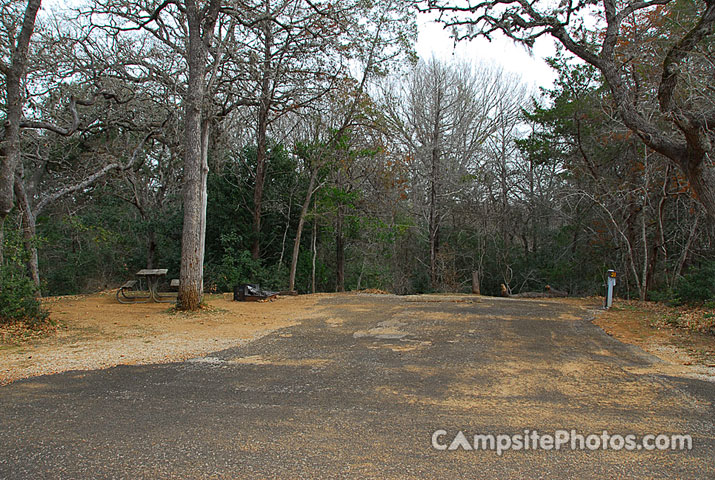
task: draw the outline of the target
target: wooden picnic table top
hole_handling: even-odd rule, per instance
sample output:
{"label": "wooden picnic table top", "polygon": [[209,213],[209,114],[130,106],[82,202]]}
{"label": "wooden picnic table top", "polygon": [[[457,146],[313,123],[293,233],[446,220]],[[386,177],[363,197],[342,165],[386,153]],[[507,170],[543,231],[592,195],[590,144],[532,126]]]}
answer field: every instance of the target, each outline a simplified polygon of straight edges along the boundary
{"label": "wooden picnic table top", "polygon": [[143,269],[136,273],[136,275],[141,276],[157,276],[166,275],[168,271],[168,269]]}

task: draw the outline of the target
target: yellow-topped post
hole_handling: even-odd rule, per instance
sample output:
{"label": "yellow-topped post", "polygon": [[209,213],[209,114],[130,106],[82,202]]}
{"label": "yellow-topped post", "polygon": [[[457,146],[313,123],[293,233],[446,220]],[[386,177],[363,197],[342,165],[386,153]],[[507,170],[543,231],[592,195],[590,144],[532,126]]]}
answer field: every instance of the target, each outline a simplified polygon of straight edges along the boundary
{"label": "yellow-topped post", "polygon": [[605,308],[608,309],[612,306],[613,294],[613,288],[615,287],[616,283],[617,274],[615,270],[607,270],[607,290],[606,303]]}

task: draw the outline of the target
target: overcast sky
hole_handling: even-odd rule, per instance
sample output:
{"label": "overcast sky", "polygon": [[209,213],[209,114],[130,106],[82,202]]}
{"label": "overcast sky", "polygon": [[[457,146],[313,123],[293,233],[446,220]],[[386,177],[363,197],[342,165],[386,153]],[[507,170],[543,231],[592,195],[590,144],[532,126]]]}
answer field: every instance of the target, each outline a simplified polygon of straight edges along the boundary
{"label": "overcast sky", "polygon": [[[469,42],[462,42],[454,49],[454,43],[442,26],[434,22],[435,15],[420,13],[418,17],[419,34],[416,49],[419,56],[425,60],[433,56],[444,60],[457,59],[464,59],[476,62],[482,61],[495,63],[502,66],[506,71],[520,74],[525,82],[537,87],[552,87],[555,75],[542,58],[555,54],[553,43],[550,39],[541,39],[537,41],[533,54],[529,54],[525,49],[504,38],[495,38],[491,43],[484,39],[480,39]],[[81,0],[43,0],[44,10],[56,9],[61,10],[71,5],[80,4]]]}
{"label": "overcast sky", "polygon": [[505,38],[494,38],[492,42],[482,39],[459,43],[455,50],[454,43],[442,26],[432,21],[432,16],[425,14],[419,14],[418,18],[419,32],[418,41],[416,47],[418,55],[425,60],[433,55],[438,58],[448,60],[453,58],[470,60],[476,62],[482,61],[495,63],[502,66],[506,71],[520,74],[524,81],[538,87],[551,87],[555,78],[553,70],[544,62],[543,58],[553,55],[555,51],[553,44],[549,39],[544,38],[538,40],[531,55],[522,47]]}

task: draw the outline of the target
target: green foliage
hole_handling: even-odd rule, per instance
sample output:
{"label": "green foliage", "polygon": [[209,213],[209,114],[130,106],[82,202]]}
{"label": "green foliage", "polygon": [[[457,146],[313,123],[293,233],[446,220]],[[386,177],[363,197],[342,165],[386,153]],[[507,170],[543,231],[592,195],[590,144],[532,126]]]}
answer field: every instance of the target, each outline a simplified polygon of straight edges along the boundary
{"label": "green foliage", "polygon": [[682,304],[674,290],[671,288],[662,289],[648,292],[648,298],[652,301],[666,304],[670,306],[677,306]]}
{"label": "green foliage", "polygon": [[[223,263],[225,254],[223,236],[231,233],[233,241],[240,241],[238,245],[233,245],[234,251],[250,250],[252,242],[253,202],[253,194],[255,185],[256,149],[252,145],[242,149],[237,156],[226,160],[220,170],[210,171],[208,181],[207,225],[206,234],[206,263],[215,266]],[[269,147],[266,163],[266,180],[264,185],[260,240],[261,248],[261,257],[266,265],[276,265],[281,256],[281,250],[286,255],[285,246],[282,241],[284,234],[287,242],[294,238],[297,217],[305,190],[306,179],[304,175],[297,174],[298,168],[295,158],[281,144],[274,144]],[[291,215],[288,219],[289,207]]]}
{"label": "green foliage", "polygon": [[648,293],[650,300],[667,304],[671,306],[678,306],[688,304],[703,304],[707,308],[712,308],[707,305],[715,305],[715,261],[704,262],[701,266],[692,267],[688,273],[676,281],[674,287],[657,290]]}
{"label": "green foliage", "polygon": [[37,289],[26,273],[25,262],[27,258],[21,242],[16,231],[6,232],[4,251],[4,263],[0,268],[0,324],[23,322],[30,326],[39,326],[49,321],[49,313],[42,306],[37,296]]}
{"label": "green foliage", "polygon": [[698,267],[691,268],[690,272],[676,282],[674,290],[675,298],[680,302],[688,304],[706,302],[715,300],[715,261],[711,261],[703,264]]}
{"label": "green foliage", "polygon": [[[133,241],[141,231],[134,222],[125,221],[124,214],[130,213],[128,208],[113,210],[117,205],[108,205],[105,201],[99,200],[90,207],[74,215],[48,215],[38,219],[38,232],[49,247],[40,250],[40,266],[50,294],[75,294],[80,292],[105,289],[126,279],[127,275],[139,269],[142,265],[138,259],[129,259],[139,254]],[[110,211],[115,212],[112,217]]]}
{"label": "green foliage", "polygon": [[234,286],[247,283],[258,283],[263,274],[263,269],[260,260],[254,260],[251,255],[250,251],[241,248],[242,238],[235,233],[221,234],[221,242],[224,253],[220,263],[210,271],[207,272],[207,276],[215,286],[217,290],[223,292],[232,291]]}
{"label": "green foliage", "polygon": [[0,271],[0,281],[2,285],[0,292],[0,323],[13,323],[22,321],[31,326],[38,326],[47,322],[50,314],[44,309],[36,296],[37,290],[31,279],[16,268],[5,266]]}
{"label": "green foliage", "polygon": [[219,263],[211,263],[207,265],[205,283],[210,291],[231,292],[235,286],[248,283],[259,284],[270,290],[287,290],[288,278],[288,267],[283,264],[266,265],[264,261],[253,259],[250,251],[242,248],[243,238],[234,232],[221,235],[223,255]]}

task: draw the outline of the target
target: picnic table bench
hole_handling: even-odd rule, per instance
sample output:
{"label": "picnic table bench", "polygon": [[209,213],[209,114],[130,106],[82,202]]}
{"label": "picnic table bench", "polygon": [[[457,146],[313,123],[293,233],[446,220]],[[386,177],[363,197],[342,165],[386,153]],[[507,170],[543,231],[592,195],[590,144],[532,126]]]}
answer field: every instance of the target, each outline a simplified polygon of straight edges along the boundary
{"label": "picnic table bench", "polygon": [[[143,269],[136,273],[137,277],[145,279],[147,286],[147,290],[142,290],[136,287],[142,283],[138,280],[130,280],[121,286],[117,292],[117,300],[121,303],[146,303],[151,301],[162,303],[168,303],[175,302],[177,297],[176,292],[159,292],[158,287],[160,280],[165,277],[168,271],[167,269]],[[178,287],[179,283],[178,279],[171,280],[171,287]]]}

